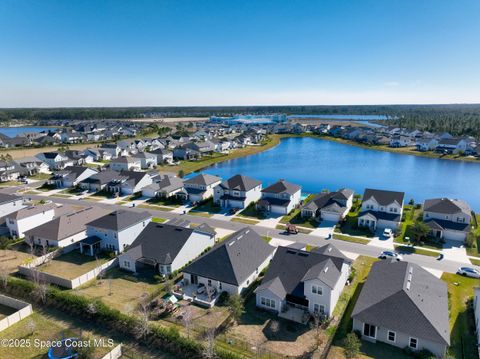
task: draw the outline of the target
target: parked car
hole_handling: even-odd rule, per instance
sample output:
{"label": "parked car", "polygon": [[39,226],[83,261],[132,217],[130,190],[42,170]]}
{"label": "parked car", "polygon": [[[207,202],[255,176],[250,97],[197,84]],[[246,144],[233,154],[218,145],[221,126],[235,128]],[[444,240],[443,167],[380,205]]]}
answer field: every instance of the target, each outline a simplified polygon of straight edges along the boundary
{"label": "parked car", "polygon": [[395,252],[389,251],[382,251],[378,258],[381,259],[395,259],[398,261],[402,261],[403,259],[403,257],[399,254]]}
{"label": "parked car", "polygon": [[480,278],[480,271],[474,268],[468,267],[461,267],[457,270],[457,274],[474,278]]}
{"label": "parked car", "polygon": [[388,228],[385,228],[383,232],[383,236],[389,238],[393,235],[393,233],[392,229]]}

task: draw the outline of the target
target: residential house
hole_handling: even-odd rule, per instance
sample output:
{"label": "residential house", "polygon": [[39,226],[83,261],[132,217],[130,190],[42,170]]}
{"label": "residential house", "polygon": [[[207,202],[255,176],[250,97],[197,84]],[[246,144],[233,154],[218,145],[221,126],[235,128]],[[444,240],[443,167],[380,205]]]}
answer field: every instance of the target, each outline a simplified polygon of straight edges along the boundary
{"label": "residential house", "polygon": [[11,236],[15,238],[22,238],[25,236],[25,232],[31,229],[50,221],[54,218],[56,205],[51,202],[49,203],[26,207],[21,209],[6,216],[6,223]]}
{"label": "residential house", "polygon": [[85,190],[92,192],[97,192],[102,190],[111,182],[115,180],[120,180],[121,178],[120,172],[115,171],[111,170],[105,170],[97,173],[80,182],[79,187]]}
{"label": "residential house", "polygon": [[164,148],[157,148],[157,149],[150,151],[150,153],[156,156],[157,162],[158,165],[167,164],[171,164],[173,161],[173,152]]}
{"label": "residential house", "polygon": [[23,197],[19,197],[19,196],[1,193],[0,194],[0,218],[17,211],[25,207],[24,201]]}
{"label": "residential house", "polygon": [[[104,152],[104,160],[109,160],[113,158],[117,158],[120,154],[121,153],[121,149],[116,143],[114,144],[103,144],[99,149],[99,150]],[[106,158],[107,154],[111,155],[109,157],[111,158]]]}
{"label": "residential house", "polygon": [[150,222],[129,247],[119,258],[119,264],[120,268],[135,272],[147,268],[151,268],[163,275],[168,275],[179,270],[197,257],[204,251],[215,244],[215,235],[200,230],[167,224]]}
{"label": "residential house", "polygon": [[457,154],[461,152],[464,153],[467,149],[467,142],[465,139],[459,138],[445,138],[439,140],[435,150],[436,152],[453,154]]}
{"label": "residential house", "polygon": [[207,199],[213,196],[214,188],[221,183],[221,178],[216,176],[211,175],[202,173],[188,179],[183,182],[184,188],[188,195],[188,199],[192,202],[199,202]]}
{"label": "residential house", "polygon": [[17,165],[14,161],[10,161],[0,160],[0,182],[4,182],[17,180],[21,175],[20,166]]}
{"label": "residential house", "polygon": [[335,192],[326,192],[318,194],[311,200],[301,208],[301,216],[304,218],[313,218],[320,222],[321,221],[338,222],[345,218],[352,206],[354,191],[350,189],[343,188]]}
{"label": "residential house", "polygon": [[428,350],[439,358],[444,358],[450,342],[449,311],[447,284],[416,264],[405,262],[390,261],[386,260],[377,262],[373,264],[368,277],[361,291],[352,313],[353,325],[353,330],[361,333],[363,339],[374,343],[378,341],[392,345],[403,349],[407,347],[414,351]]}
{"label": "residential house", "polygon": [[471,228],[470,224],[472,216],[472,211],[469,205],[464,201],[456,199],[440,198],[429,199],[424,202],[423,209],[423,221],[430,227],[432,235],[437,238],[441,238],[447,240],[464,241],[466,238]]}
{"label": "residential house", "polygon": [[80,134],[75,132],[67,131],[65,132],[60,133],[60,138],[61,142],[66,143],[77,143],[82,142],[84,138],[83,135]]}
{"label": "residential house", "polygon": [[[87,223],[87,230],[86,232],[88,237],[97,237],[100,241],[100,247],[117,253],[122,253],[128,245],[130,246],[151,221],[152,217],[148,212],[144,211],[140,212],[122,209],[107,214]],[[89,245],[81,244],[81,251],[91,254]]]}
{"label": "residential house", "polygon": [[202,155],[194,145],[193,147],[190,143],[188,144],[183,144],[178,146],[174,148],[173,153],[173,158],[179,160],[192,160],[199,159]]}
{"label": "residential house", "polygon": [[297,185],[281,179],[275,183],[261,190],[261,199],[257,202],[256,206],[258,210],[262,210],[270,213],[284,215],[289,213],[300,204],[301,198],[301,187]]}
{"label": "residential house", "polygon": [[136,193],[140,193],[143,189],[152,184],[152,178],[149,174],[145,172],[129,171],[121,171],[116,178],[113,179],[107,184],[106,189],[108,192],[117,193],[124,195],[130,195]]}
{"label": "residential house", "polygon": [[67,214],[57,217],[50,221],[36,227],[25,232],[25,242],[45,247],[62,247],[77,246],[78,242],[86,238],[86,224],[104,215],[107,211],[98,207],[87,207],[75,212]]}
{"label": "residential house", "polygon": [[157,155],[151,153],[145,152],[138,152],[140,153],[133,154],[132,157],[133,158],[140,161],[141,170],[142,169],[150,169],[154,168],[157,164]]}
{"label": "residential house", "polygon": [[68,158],[64,153],[56,152],[44,152],[36,155],[37,158],[48,165],[50,169],[54,170],[57,169],[62,169],[69,166],[73,166],[74,165],[74,161]]}
{"label": "residential house", "polygon": [[262,183],[255,179],[238,174],[223,182],[214,188],[214,202],[225,208],[238,208],[240,209],[248,207],[249,204],[258,201],[261,197]]}
{"label": "residential house", "polygon": [[119,157],[111,160],[110,165],[109,163],[110,169],[117,171],[141,171],[141,160],[138,158],[123,156]]}
{"label": "residential house", "polygon": [[366,189],[363,196],[361,212],[358,217],[358,226],[363,227],[367,227],[373,231],[377,229],[383,229],[388,228],[393,230],[397,229],[401,222],[402,213],[403,213],[404,192],[399,192],[371,189]]}
{"label": "residential house", "polygon": [[399,134],[391,137],[389,145],[391,147],[403,147],[414,146],[415,144],[415,139],[407,135],[403,135]]}
{"label": "residential house", "polygon": [[427,138],[423,137],[425,138],[418,138],[416,141],[416,148],[417,150],[422,152],[435,150],[438,144],[438,140],[435,138]]}
{"label": "residential house", "polygon": [[156,197],[167,198],[177,195],[185,196],[184,187],[184,183],[182,179],[174,176],[166,175],[162,175],[158,180],[151,184],[143,188],[142,195],[146,197],[152,198]]}
{"label": "residential house", "polygon": [[265,275],[261,283],[255,291],[256,295],[256,306],[265,309],[276,312],[280,317],[306,323],[312,315],[331,317],[333,312],[348,278],[350,271],[351,261],[332,245],[326,245],[318,251],[308,251],[286,247],[278,247]]}
{"label": "residential house", "polygon": [[267,267],[276,249],[263,240],[253,229],[246,227],[232,234],[225,240],[215,245],[212,249],[201,256],[186,267],[183,271],[183,284],[186,286],[190,285],[197,286],[202,283],[208,290],[218,294],[225,291],[231,295],[235,294],[239,294],[253,283],[257,278],[262,270]]}
{"label": "residential house", "polygon": [[57,186],[59,188],[67,187],[67,188],[76,186],[81,182],[90,177],[98,173],[97,171],[93,169],[88,167],[76,166],[69,166],[62,170],[55,173],[48,181],[49,184]]}
{"label": "residential house", "polygon": [[38,173],[50,173],[49,168],[49,166],[35,157],[22,157],[24,158],[15,159],[15,162],[23,169],[22,171],[22,175],[26,176],[30,176],[34,175]]}

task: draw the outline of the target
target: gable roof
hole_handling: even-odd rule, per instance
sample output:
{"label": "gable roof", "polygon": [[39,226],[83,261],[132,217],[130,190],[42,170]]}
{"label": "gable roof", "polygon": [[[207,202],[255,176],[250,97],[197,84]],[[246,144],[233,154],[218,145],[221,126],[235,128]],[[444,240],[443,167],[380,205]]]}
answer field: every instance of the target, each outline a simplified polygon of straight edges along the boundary
{"label": "gable roof", "polygon": [[273,193],[277,194],[285,192],[289,194],[290,195],[292,195],[296,193],[301,190],[301,186],[286,181],[282,179],[275,183],[263,189],[261,192],[266,193]]}
{"label": "gable roof", "polygon": [[390,204],[396,201],[398,204],[402,204],[404,200],[405,192],[400,192],[384,190],[371,189],[367,188],[364,193],[362,201],[365,201],[373,197],[378,204],[385,206]]}
{"label": "gable roof", "polygon": [[261,185],[261,181],[245,176],[238,174],[224,181],[220,185],[223,189],[232,190],[244,191],[248,191],[260,185]]}
{"label": "gable roof", "polygon": [[0,204],[1,204],[7,203],[15,201],[22,200],[22,197],[16,196],[17,195],[12,195],[8,194],[0,193]]}
{"label": "gable roof", "polygon": [[18,220],[20,219],[27,218],[40,213],[47,211],[54,210],[56,207],[55,203],[47,203],[47,204],[32,206],[27,207],[13,213],[7,215],[6,218],[10,218]]}
{"label": "gable roof", "polygon": [[[268,270],[262,282],[256,291],[268,289],[278,295],[283,291],[284,295],[289,294],[300,298],[304,298],[304,282],[309,280],[318,279],[330,288],[333,288],[341,276],[341,271],[343,263],[351,263],[341,256],[330,256],[320,252],[310,252],[290,247],[284,247],[280,246],[277,250],[271,262]],[[323,252],[328,253],[326,249]]]}
{"label": "gable roof", "polygon": [[453,214],[461,212],[468,215],[471,215],[471,209],[469,205],[464,201],[456,199],[440,198],[431,199],[425,200],[424,205],[424,211],[434,212],[438,213],[447,214]]}
{"label": "gable roof", "polygon": [[138,223],[149,219],[152,217],[151,214],[145,211],[140,212],[121,209],[122,210],[117,210],[88,223],[88,226],[111,230],[116,231],[120,231]]}
{"label": "gable roof", "polygon": [[80,182],[83,183],[98,183],[101,185],[105,184],[115,179],[117,179],[121,177],[120,173],[116,171],[110,170],[105,170],[97,173],[89,177],[82,181]]}
{"label": "gable roof", "polygon": [[160,264],[171,264],[185,244],[196,230],[192,229],[168,224],[162,224],[150,222],[135,240],[130,247],[130,249],[125,253],[134,260],[145,258]]}
{"label": "gable roof", "polygon": [[208,186],[214,183],[221,181],[221,178],[219,177],[203,173],[202,173],[184,181],[186,185],[190,184],[194,184]]}
{"label": "gable roof", "polygon": [[184,272],[238,286],[242,283],[274,252],[275,248],[266,243],[255,231],[250,228],[246,227],[232,234],[225,240],[215,246],[209,251],[200,257],[185,268]]}
{"label": "gable roof", "polygon": [[86,230],[86,224],[99,217],[104,215],[107,211],[98,207],[88,207],[78,211],[63,215],[32,229],[25,232],[25,238],[32,236],[54,240],[61,240]]}
{"label": "gable roof", "polygon": [[323,209],[327,210],[331,212],[341,212],[347,207],[342,204],[346,201],[353,195],[353,190],[344,188],[335,192],[331,192],[321,193],[315,196],[311,201],[307,203],[304,207],[305,208],[315,211],[318,209]]}
{"label": "gable roof", "polygon": [[369,275],[363,287],[352,314],[352,318],[371,324],[407,334],[413,337],[449,345],[450,341],[448,300],[447,287],[445,283],[417,265],[410,262],[380,261],[373,264]]}

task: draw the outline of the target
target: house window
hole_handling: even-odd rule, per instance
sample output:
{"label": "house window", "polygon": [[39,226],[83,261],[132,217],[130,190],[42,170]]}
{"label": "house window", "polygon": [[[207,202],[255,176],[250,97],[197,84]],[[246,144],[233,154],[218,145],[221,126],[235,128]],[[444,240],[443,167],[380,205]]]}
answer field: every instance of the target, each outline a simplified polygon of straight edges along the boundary
{"label": "house window", "polygon": [[210,279],[208,279],[208,286],[211,286],[212,283]]}
{"label": "house window", "polygon": [[171,271],[171,266],[169,265],[167,265],[166,268],[167,273],[170,273]]}
{"label": "house window", "polygon": [[396,333],[392,331],[388,331],[388,340],[391,342],[395,342],[396,338]]}
{"label": "house window", "polygon": [[373,325],[367,324],[369,323],[364,323],[364,326],[363,335],[372,338],[376,338],[376,327]]}
{"label": "house window", "polygon": [[219,290],[222,290],[222,284],[223,283],[219,282],[219,288],[218,286]]}
{"label": "house window", "polygon": [[409,343],[409,347],[413,349],[417,349],[418,343],[418,339],[414,338],[410,338]]}
{"label": "house window", "polygon": [[276,305],[274,300],[267,298],[261,297],[261,303],[262,305],[267,307],[272,308],[274,309]]}
{"label": "house window", "polygon": [[325,313],[325,307],[324,305],[314,304],[314,313],[323,314]]}
{"label": "house window", "polygon": [[130,268],[130,262],[126,261],[124,261],[124,267]]}
{"label": "house window", "polygon": [[320,286],[312,285],[312,293],[320,295],[323,295],[323,288]]}

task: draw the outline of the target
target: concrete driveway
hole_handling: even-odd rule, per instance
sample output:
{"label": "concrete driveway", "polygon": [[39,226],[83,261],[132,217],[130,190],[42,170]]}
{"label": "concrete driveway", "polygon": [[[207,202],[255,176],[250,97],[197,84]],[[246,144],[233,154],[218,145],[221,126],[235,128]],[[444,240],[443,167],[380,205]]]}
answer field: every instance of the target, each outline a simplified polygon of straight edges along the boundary
{"label": "concrete driveway", "polygon": [[443,247],[442,253],[444,254],[444,258],[453,261],[465,263],[470,261],[469,260],[466,250],[462,242],[456,241],[452,241],[450,240],[445,243]]}
{"label": "concrete driveway", "polygon": [[387,237],[383,236],[383,230],[379,231],[377,231],[371,239],[368,245],[383,248],[394,250],[394,236]]}
{"label": "concrete driveway", "polygon": [[334,228],[336,224],[335,222],[326,221],[322,221],[317,228],[313,230],[310,234],[311,235],[318,236],[324,238],[329,238],[333,236]]}

